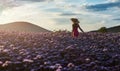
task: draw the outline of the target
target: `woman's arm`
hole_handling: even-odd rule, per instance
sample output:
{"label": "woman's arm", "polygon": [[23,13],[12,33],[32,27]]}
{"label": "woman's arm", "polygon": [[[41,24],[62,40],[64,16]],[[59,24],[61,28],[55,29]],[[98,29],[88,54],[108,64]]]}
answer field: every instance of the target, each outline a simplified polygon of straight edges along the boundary
{"label": "woman's arm", "polygon": [[80,26],[79,27],[79,23],[78,25],[79,29],[84,33],[84,32]]}

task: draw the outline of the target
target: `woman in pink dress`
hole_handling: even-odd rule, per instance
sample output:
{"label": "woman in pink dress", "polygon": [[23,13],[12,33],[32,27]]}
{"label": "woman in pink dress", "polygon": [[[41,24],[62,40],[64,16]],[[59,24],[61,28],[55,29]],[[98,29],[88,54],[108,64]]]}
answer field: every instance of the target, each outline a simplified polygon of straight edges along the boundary
{"label": "woman in pink dress", "polygon": [[79,34],[78,29],[78,28],[83,32],[84,32],[79,25],[80,21],[79,23],[78,19],[74,18],[71,18],[72,23],[73,21],[72,28],[72,36],[74,37],[78,37]]}

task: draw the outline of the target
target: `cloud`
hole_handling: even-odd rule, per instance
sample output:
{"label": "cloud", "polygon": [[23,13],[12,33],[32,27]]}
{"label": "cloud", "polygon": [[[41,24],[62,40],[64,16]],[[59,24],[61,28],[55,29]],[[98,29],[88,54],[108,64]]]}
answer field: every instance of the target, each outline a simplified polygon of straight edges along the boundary
{"label": "cloud", "polygon": [[19,1],[30,2],[50,2],[55,0],[16,0]]}
{"label": "cloud", "polygon": [[106,25],[106,21],[103,20],[103,21],[96,22],[95,24],[80,24],[81,26],[84,30],[84,31],[88,31],[97,30],[102,27],[106,26],[105,23]]}
{"label": "cloud", "polygon": [[107,0],[110,2],[119,2],[120,0]]}
{"label": "cloud", "polygon": [[1,12],[0,21],[1,19],[0,24],[10,23],[8,22],[22,21],[30,22],[40,26],[47,29],[52,30],[55,23],[56,23],[52,18],[52,17],[56,17],[52,15],[47,12],[43,12],[40,8],[38,8],[40,4],[39,3],[36,3],[32,4],[27,4],[22,6],[16,7],[11,8],[3,10],[2,14]]}
{"label": "cloud", "polygon": [[38,2],[47,1],[45,0],[19,0],[22,1],[27,1]]}
{"label": "cloud", "polygon": [[116,19],[112,19],[115,20],[120,21],[120,18],[114,18]]}
{"label": "cloud", "polygon": [[51,2],[56,0],[0,0],[0,7],[8,8],[9,7],[14,7],[19,6],[30,3],[37,2]]}
{"label": "cloud", "polygon": [[114,7],[120,8],[120,0],[119,1],[111,2],[100,4],[92,5],[88,5],[87,4],[86,9],[94,11],[104,11]]}
{"label": "cloud", "polygon": [[104,27],[103,26],[102,24],[83,24],[85,25],[81,25],[81,27],[83,30],[88,32],[89,31],[96,30],[100,28],[100,27]]}
{"label": "cloud", "polygon": [[[82,28],[86,31],[93,30],[97,29],[105,25],[105,24],[109,24],[111,23],[115,25],[115,24],[120,21],[112,21],[115,20],[119,20],[115,18],[119,18],[118,15],[120,11],[120,9],[119,11],[120,5],[117,4],[120,3],[120,0],[110,0],[105,2],[101,4],[97,4],[99,3],[99,1],[94,3],[93,0],[92,0],[90,4],[84,3],[86,2],[80,2],[83,0],[75,0],[77,1],[71,0],[0,0],[0,9],[3,10],[3,12],[1,12],[0,21],[1,24],[17,21],[25,21],[33,23],[42,27],[50,30],[61,29],[66,29],[71,30],[71,23],[70,18],[73,17],[79,18],[81,22],[80,24]],[[90,10],[94,10],[92,11],[86,11],[86,9]],[[100,11],[98,12],[92,12],[94,11]],[[103,21],[101,20],[105,20],[106,22],[106,23]],[[108,11],[107,9],[111,8]],[[106,9],[107,11],[105,11]],[[93,5],[90,5],[91,4]],[[2,9],[1,8],[2,6]],[[116,19],[113,19],[114,18]]]}
{"label": "cloud", "polygon": [[6,8],[11,7],[18,6],[18,5],[17,1],[13,0],[0,0],[0,7]]}
{"label": "cloud", "polygon": [[63,16],[71,16],[80,15],[82,14],[76,13],[62,13],[58,15]]}
{"label": "cloud", "polygon": [[45,3],[56,1],[54,0],[0,0],[0,14],[4,11],[2,10],[9,9],[15,7],[23,6],[27,4],[37,3],[41,4],[39,3],[45,2],[47,2]]}

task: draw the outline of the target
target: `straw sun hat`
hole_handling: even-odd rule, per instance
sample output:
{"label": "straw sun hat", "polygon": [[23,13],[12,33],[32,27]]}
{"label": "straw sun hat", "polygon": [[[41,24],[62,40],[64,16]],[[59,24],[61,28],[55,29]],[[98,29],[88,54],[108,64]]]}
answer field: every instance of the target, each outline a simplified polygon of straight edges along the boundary
{"label": "straw sun hat", "polygon": [[71,18],[72,23],[73,22],[75,22],[79,23],[79,20],[76,18]]}

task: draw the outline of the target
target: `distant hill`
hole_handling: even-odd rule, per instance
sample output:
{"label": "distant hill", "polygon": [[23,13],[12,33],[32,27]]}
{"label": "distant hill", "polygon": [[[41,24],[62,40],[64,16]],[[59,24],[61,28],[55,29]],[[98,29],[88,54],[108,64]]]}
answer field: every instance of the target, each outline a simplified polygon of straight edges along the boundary
{"label": "distant hill", "polygon": [[0,25],[0,30],[10,31],[14,31],[25,32],[50,32],[50,31],[45,29],[41,27],[28,22],[13,22],[11,23]]}
{"label": "distant hill", "polygon": [[120,32],[120,26],[117,26],[113,27],[107,28],[107,31],[110,32]]}
{"label": "distant hill", "polygon": [[[120,32],[120,26],[116,26],[108,28],[107,27],[107,31],[110,32]],[[93,32],[97,32],[99,30],[92,30],[94,31],[90,31]]]}

